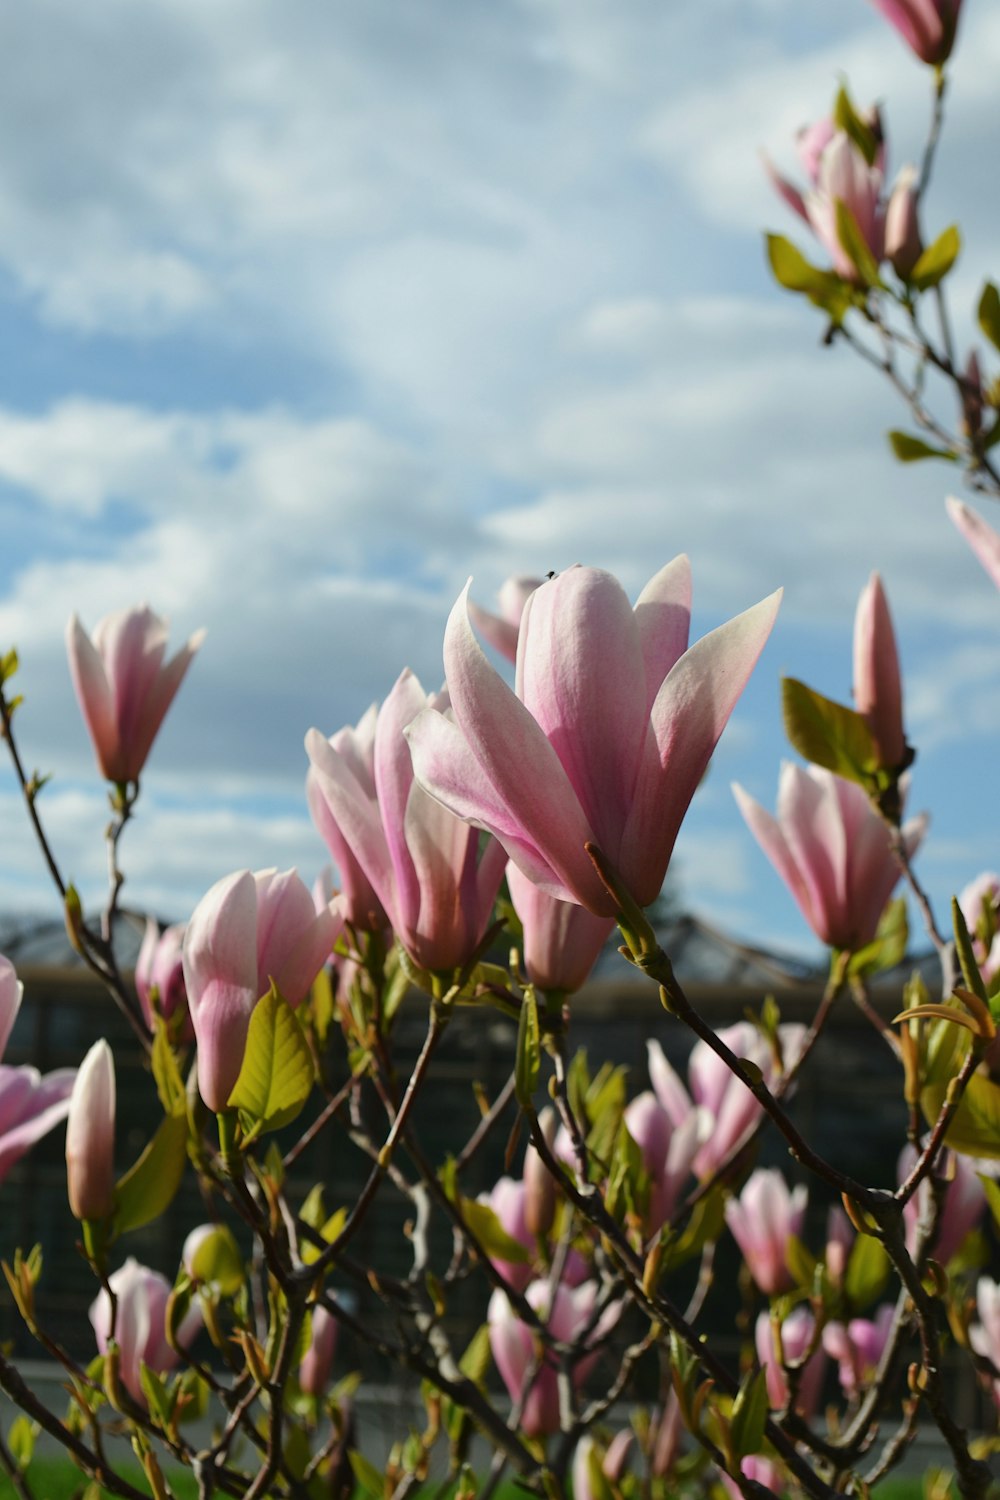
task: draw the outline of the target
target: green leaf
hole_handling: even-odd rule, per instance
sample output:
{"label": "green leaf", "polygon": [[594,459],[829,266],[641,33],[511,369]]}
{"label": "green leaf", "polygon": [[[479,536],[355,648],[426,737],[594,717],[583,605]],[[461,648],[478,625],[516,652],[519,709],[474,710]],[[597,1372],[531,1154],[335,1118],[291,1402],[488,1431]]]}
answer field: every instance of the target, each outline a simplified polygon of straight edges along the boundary
{"label": "green leaf", "polygon": [[459,1367],[463,1374],[481,1389],[491,1365],[491,1350],[488,1324],[483,1324],[473,1336],[459,1362]]}
{"label": "green leaf", "polygon": [[18,654],[15,648],[10,648],[0,659],[0,686],[16,674],[19,664]]}
{"label": "green leaf", "polygon": [[921,254],[909,276],[910,283],[922,292],[939,284],[952,268],[961,249],[961,238],[957,225],[947,227]]}
{"label": "green leaf", "polygon": [[523,1109],[530,1111],[532,1107],[532,1100],[540,1072],[541,1060],[540,1032],[536,994],[533,986],[529,985],[525,991],[519,1018],[515,1078],[515,1091],[518,1102]]}
{"label": "green leaf", "polygon": [[906,463],[916,462],[931,458],[935,458],[950,462],[957,462],[957,455],[951,451],[930,445],[918,437],[898,430],[890,430],[887,435],[895,457],[899,462]]}
{"label": "green leaf", "polygon": [[908,943],[908,918],[905,898],[900,897],[890,902],[883,914],[875,937],[872,942],[854,954],[850,959],[848,972],[851,977],[870,977],[899,965],[904,959]]}
{"label": "green leaf", "polygon": [[835,199],[835,216],[837,239],[854,266],[863,284],[868,287],[880,286],[878,263],[867,242],[852,209],[842,199]]}
{"label": "green leaf", "polygon": [[190,1272],[195,1281],[217,1287],[222,1296],[233,1297],[244,1284],[244,1268],[242,1256],[235,1238],[226,1225],[216,1225],[198,1244],[190,1264]]}
{"label": "green leaf", "polygon": [[162,1378],[143,1361],[140,1361],[139,1378],[141,1388],[146,1399],[151,1416],[164,1428],[169,1427],[173,1414],[173,1401]]}
{"label": "green leaf", "polygon": [[827,312],[834,324],[839,325],[855,298],[854,290],[848,282],[834,272],[816,267],[784,236],[770,234],[766,236],[768,261],[775,279],[787,290],[807,296],[812,303]]}
{"label": "green leaf", "polygon": [[785,1255],[786,1265],[792,1276],[796,1285],[808,1289],[812,1288],[817,1261],[798,1236],[793,1235],[787,1240]]}
{"label": "green leaf", "polygon": [[983,332],[993,345],[1000,351],[1000,295],[996,286],[991,282],[987,282],[982,292],[978,308],[978,321]]}
{"label": "green leaf", "polygon": [[863,156],[868,166],[874,165],[878,150],[879,142],[873,129],[856,111],[846,89],[842,84],[834,102],[833,119],[836,128],[845,132]]}
{"label": "green leaf", "polygon": [[796,679],[784,678],[782,682],[782,703],[785,731],[790,742],[806,759],[870,790],[878,768],[878,753],[868,725],[862,715],[821,695]]}
{"label": "green leaf", "polygon": [[953,927],[961,970],[968,990],[980,998],[984,1004],[988,1003],[988,996],[962,909],[957,898],[953,897],[951,904]]}
{"label": "green leaf", "polygon": [[845,1272],[845,1291],[853,1307],[858,1310],[865,1308],[881,1294],[887,1282],[891,1267],[888,1255],[880,1240],[866,1234],[859,1234],[852,1247]]}
{"label": "green leaf", "polygon": [[608,1176],[608,1184],[605,1197],[607,1211],[620,1222],[628,1212],[641,1212],[648,1200],[649,1180],[640,1150],[623,1121],[616,1138]]}
{"label": "green leaf", "polygon": [[185,1087],[175,1055],[168,1040],[166,1027],[161,1018],[157,1016],[151,1054],[151,1066],[159,1097],[166,1115],[182,1117],[186,1115],[187,1103]]}
{"label": "green leaf", "polygon": [[378,1497],[384,1493],[385,1487],[384,1477],[357,1449],[351,1449],[348,1453],[349,1462],[356,1481],[367,1495]]}
{"label": "green leaf", "polygon": [[[1000,1160],[1000,1086],[984,1074],[975,1074],[967,1086],[950,1127],[945,1136],[945,1144],[961,1154]],[[925,1087],[921,1094],[921,1107],[929,1124],[934,1124],[945,1102],[947,1085],[934,1082]]]}
{"label": "green leaf", "polygon": [[173,1200],[182,1179],[187,1157],[188,1127],[186,1117],[169,1115],[163,1120],[153,1138],[134,1164],[116,1185],[115,1196],[114,1231],[116,1235],[142,1227],[162,1215]]}
{"label": "green leaf", "polygon": [[40,1431],[40,1426],[22,1413],[15,1418],[10,1427],[7,1439],[8,1447],[20,1472],[26,1471],[33,1457],[36,1439]]}
{"label": "green leaf", "polygon": [[731,1419],[731,1441],[734,1454],[738,1461],[749,1455],[757,1453],[762,1446],[765,1426],[769,1410],[765,1371],[761,1369],[744,1377],[733,1404]]}
{"label": "green leaf", "polygon": [[983,1186],[987,1202],[997,1228],[1000,1229],[1000,1184],[994,1179],[978,1172],[979,1178]]}
{"label": "green leaf", "polygon": [[228,1102],[229,1107],[239,1111],[246,1134],[250,1136],[280,1128],[295,1118],[306,1103],[313,1086],[313,1061],[304,1032],[294,1013],[272,984],[271,991],[259,1001],[251,1015],[244,1059],[237,1081]]}
{"label": "green leaf", "polygon": [[698,1201],[685,1228],[678,1238],[667,1246],[662,1263],[662,1271],[672,1270],[701,1252],[706,1244],[717,1239],[721,1233],[724,1219],[725,1190],[720,1182]]}
{"label": "green leaf", "polygon": [[513,1263],[526,1264],[531,1258],[527,1248],[507,1233],[495,1212],[489,1205],[470,1198],[460,1197],[457,1205],[468,1228],[489,1256]]}

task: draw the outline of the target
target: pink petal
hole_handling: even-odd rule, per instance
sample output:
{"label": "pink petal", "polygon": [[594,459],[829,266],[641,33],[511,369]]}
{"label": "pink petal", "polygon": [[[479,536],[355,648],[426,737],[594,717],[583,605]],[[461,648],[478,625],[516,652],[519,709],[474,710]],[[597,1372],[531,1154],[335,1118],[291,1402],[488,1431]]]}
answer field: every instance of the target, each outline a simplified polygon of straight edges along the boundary
{"label": "pink petal", "polygon": [[662,568],[644,587],[636,603],[634,612],[642,649],[646,682],[646,713],[650,712],[665,677],[688,648],[690,627],[691,599],[691,571],[688,557],[682,554]]}
{"label": "pink petal", "polygon": [[306,736],[305,745],[316,779],[316,784],[326,802],[331,816],[371,884],[393,927],[397,925],[395,875],[379,810],[374,794],[368,795],[349,765],[318,730],[312,728]]}
{"label": "pink petal", "polygon": [[4,956],[0,954],[0,1059],[3,1055],[18,1014],[23,994],[23,986],[19,983],[13,963]]}
{"label": "pink petal", "polygon": [[421,900],[421,888],[405,832],[406,811],[414,776],[411,755],[403,731],[427,706],[427,696],[413,673],[404,669],[378,713],[374,751],[374,777],[380,817],[393,867],[396,892],[396,917],[406,931],[414,928],[418,920]]}
{"label": "pink petal", "polygon": [[811,891],[803,879],[780,826],[776,819],[737,783],[732,783],[732,790],[740,811],[758,843],[793,896],[811,928],[815,931],[820,918],[814,907]]}
{"label": "pink petal", "polygon": [[680,825],[724,728],[771,631],[781,598],[781,590],[703,637],[678,660],[659,690],[653,708],[635,795],[622,842],[619,870],[639,905],[648,905],[658,895]]}
{"label": "pink petal", "polygon": [[149,693],[135,737],[132,752],[135,774],[131,779],[137,779],[167,712],[194,656],[205,639],[206,631],[202,629],[193,634],[185,645],[158,673]]}
{"label": "pink petal", "polygon": [[946,508],[951,519],[970,546],[996,586],[1000,589],[1000,535],[977,513],[958,499],[950,498],[946,502]]}
{"label": "pink petal", "polygon": [[109,781],[126,779],[120,774],[118,732],[109,684],[102,659],[74,613],[67,626],[66,643],[71,676],[79,703],[92,740],[101,772]]}

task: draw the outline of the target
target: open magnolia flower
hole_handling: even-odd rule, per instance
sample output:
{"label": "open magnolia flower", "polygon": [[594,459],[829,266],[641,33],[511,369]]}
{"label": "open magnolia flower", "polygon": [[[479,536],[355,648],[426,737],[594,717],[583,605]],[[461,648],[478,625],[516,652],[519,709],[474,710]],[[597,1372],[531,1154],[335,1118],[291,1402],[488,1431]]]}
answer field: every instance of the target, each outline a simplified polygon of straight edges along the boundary
{"label": "open magnolia flower", "polygon": [[781,594],[775,594],[688,647],[691,570],[682,556],[656,573],[632,608],[618,580],[600,569],[576,566],[540,586],[527,599],[520,627],[514,692],[488,663],[469,625],[466,588],[450,614],[443,647],[453,722],[430,709],[418,714],[407,730],[417,781],[461,818],[494,834],[519,869],[546,893],[611,918],[617,909],[585,850],[588,843],[599,847],[638,904],[647,906],[659,893],[683,817],[737,700],[772,628]]}
{"label": "open magnolia flower", "polygon": [[[0,1064],[0,1181],[34,1143],[66,1118],[76,1073],[76,1069],[60,1069],[43,1076],[36,1067]],[[23,990],[11,961],[0,954],[0,1057],[4,1052],[21,1005]]]}

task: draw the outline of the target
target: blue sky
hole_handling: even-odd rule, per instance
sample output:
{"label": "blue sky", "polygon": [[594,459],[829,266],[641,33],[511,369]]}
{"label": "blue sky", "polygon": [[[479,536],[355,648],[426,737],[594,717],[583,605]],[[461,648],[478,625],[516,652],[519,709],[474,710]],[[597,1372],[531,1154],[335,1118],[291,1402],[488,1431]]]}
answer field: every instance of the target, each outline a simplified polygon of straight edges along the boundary
{"label": "blue sky", "polygon": [[[938,902],[1000,857],[989,807],[1000,709],[996,651],[1000,598],[943,516],[948,470],[894,467],[882,435],[903,413],[847,351],[819,348],[820,320],[768,282],[760,230],[799,231],[760,173],[760,146],[791,170],[794,128],[825,114],[843,73],[860,104],[879,98],[886,114],[892,172],[921,149],[930,79],[866,1],[722,0],[682,8],[648,0],[454,0],[218,1],[36,0],[10,14],[0,71],[0,499],[0,643],[17,642],[24,664],[21,740],[27,761],[55,775],[42,800],[64,866],[92,901],[100,899],[106,805],[75,710],[61,643],[71,609],[90,627],[106,612],[143,598],[171,618],[177,642],[205,624],[210,634],[148,764],[140,816],[124,843],[128,903],[181,917],[213,880],[237,867],[297,863],[309,879],[326,857],[305,810],[303,733],[356,721],[407,664],[436,687],[444,618],[469,573],[484,605],[506,575],[588,562],[612,568],[632,592],[677,551],[692,555],[698,634],[785,584],[780,621],[682,834],[676,856],[684,897],[695,910],[749,940],[816,951],[807,930],[739,819],[728,788],[733,777],[771,806],[783,754],[777,682],[784,671],[847,699],[854,603],[871,567],[884,573],[908,675],[908,730],[919,751],[910,806],[934,813],[920,867]],[[959,217],[967,243],[952,286],[961,341],[1000,228],[994,193],[980,192],[982,163],[993,160],[1000,18],[983,0],[966,0],[949,123],[926,216],[932,232]],[[0,902],[6,909],[46,908],[44,874],[4,774]]]}

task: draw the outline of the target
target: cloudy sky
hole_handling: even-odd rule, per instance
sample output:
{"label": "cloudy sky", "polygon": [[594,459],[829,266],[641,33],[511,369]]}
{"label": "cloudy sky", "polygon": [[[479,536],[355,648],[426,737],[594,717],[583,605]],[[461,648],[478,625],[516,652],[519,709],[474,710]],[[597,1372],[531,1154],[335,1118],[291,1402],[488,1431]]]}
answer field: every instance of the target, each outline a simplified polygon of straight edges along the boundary
{"label": "cloudy sky", "polygon": [[[760,229],[799,232],[759,170],[761,145],[791,171],[794,128],[825,113],[843,74],[860,103],[883,102],[892,168],[919,153],[928,114],[929,77],[865,0],[712,0],[682,7],[657,0],[211,0],[34,0],[7,15],[0,77],[0,644],[16,643],[23,662],[20,738],[27,761],[54,776],[41,801],[61,861],[92,902],[100,898],[106,806],[72,697],[61,640],[72,609],[87,623],[142,598],[170,617],[177,642],[204,624],[209,636],[146,768],[140,816],[123,845],[128,903],[182,917],[211,881],[239,866],[298,863],[309,879],[326,857],[305,810],[303,733],[354,722],[407,665],[438,686],[442,624],[467,575],[487,606],[504,576],[587,562],[614,569],[632,592],[677,551],[692,556],[698,634],[784,584],[780,621],[677,846],[681,890],[692,908],[751,941],[816,948],[740,820],[728,787],[734,776],[770,806],[783,753],[777,686],[784,671],[847,698],[854,600],[873,566],[885,575],[907,668],[909,735],[919,748],[912,801],[935,812],[921,867],[938,901],[1000,856],[990,790],[1000,712],[996,652],[1000,600],[943,515],[947,469],[893,467],[882,434],[904,414],[846,350],[821,348],[819,315],[769,284]],[[983,0],[967,0],[948,126],[926,215],[934,231],[960,217],[967,244],[952,286],[962,335],[1000,229],[995,193],[979,194],[981,162],[994,159],[1000,15]],[[8,775],[0,779],[0,907],[45,909],[49,895]]]}

